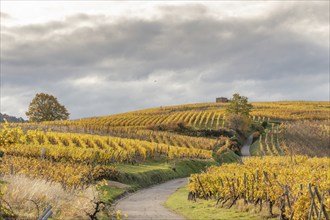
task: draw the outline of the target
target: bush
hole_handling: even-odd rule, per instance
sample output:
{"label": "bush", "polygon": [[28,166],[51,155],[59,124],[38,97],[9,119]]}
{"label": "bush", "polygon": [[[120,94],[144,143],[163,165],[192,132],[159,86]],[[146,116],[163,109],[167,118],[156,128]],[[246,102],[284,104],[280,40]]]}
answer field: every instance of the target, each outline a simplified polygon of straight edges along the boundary
{"label": "bush", "polygon": [[257,123],[253,123],[252,125],[251,123],[251,130],[256,131],[260,133],[263,133],[265,128],[264,127],[262,124]]}
{"label": "bush", "polygon": [[268,122],[267,121],[263,121],[261,125],[262,125],[263,128],[266,128],[268,124]]}
{"label": "bush", "polygon": [[231,114],[226,117],[227,127],[236,131],[242,134],[244,134],[247,132],[250,125],[251,121],[248,117],[241,115],[235,114]]}
{"label": "bush", "polygon": [[227,128],[221,128],[217,131],[219,131],[219,136],[222,136],[220,135],[224,136],[231,137],[235,135],[236,133],[236,132]]}
{"label": "bush", "polygon": [[213,156],[216,161],[218,161],[222,154],[223,154],[230,150],[236,153],[237,155],[240,151],[239,144],[238,145],[237,139],[235,136],[231,138],[226,137],[222,136],[218,139],[218,143],[217,145],[213,151]]}

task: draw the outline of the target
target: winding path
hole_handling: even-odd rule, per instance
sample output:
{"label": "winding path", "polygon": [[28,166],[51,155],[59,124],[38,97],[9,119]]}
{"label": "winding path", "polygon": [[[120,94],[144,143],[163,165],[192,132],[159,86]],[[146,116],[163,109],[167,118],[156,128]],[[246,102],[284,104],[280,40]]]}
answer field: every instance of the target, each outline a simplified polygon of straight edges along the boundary
{"label": "winding path", "polygon": [[186,178],[182,178],[173,180],[145,189],[139,191],[121,199],[117,203],[115,207],[116,210],[122,210],[122,214],[128,214],[128,220],[177,220],[184,220],[185,218],[166,209],[163,205],[169,196],[175,192],[179,188],[187,184],[189,180]]}
{"label": "winding path", "polygon": [[[115,210],[121,210],[123,214],[128,214],[127,220],[184,220],[185,218],[166,209],[163,205],[169,196],[175,192],[179,188],[187,184],[189,179],[185,178],[182,178],[169,181],[162,184],[156,185],[152,187],[138,191],[123,198],[118,201],[115,206]],[[250,151],[250,146],[253,140],[253,135],[250,135],[241,150],[242,156],[251,156]]]}
{"label": "winding path", "polygon": [[253,140],[253,134],[251,134],[248,138],[246,142],[241,149],[241,152],[242,156],[251,156],[250,151],[250,145],[252,144]]}

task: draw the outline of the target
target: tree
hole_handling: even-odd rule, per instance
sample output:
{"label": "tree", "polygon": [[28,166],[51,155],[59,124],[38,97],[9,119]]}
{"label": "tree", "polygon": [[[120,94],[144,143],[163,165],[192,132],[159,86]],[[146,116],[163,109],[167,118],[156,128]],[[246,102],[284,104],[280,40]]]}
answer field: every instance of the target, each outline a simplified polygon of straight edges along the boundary
{"label": "tree", "polygon": [[244,115],[242,115],[231,113],[226,118],[227,127],[243,134],[249,129],[250,123],[251,123],[249,118]]}
{"label": "tree", "polygon": [[43,93],[38,93],[33,99],[30,103],[29,108],[26,114],[30,121],[37,122],[44,121],[65,120],[69,118],[69,114],[66,108],[58,102],[57,98],[51,95]]}
{"label": "tree", "polygon": [[249,115],[251,111],[252,107],[252,105],[248,103],[248,98],[244,96],[242,96],[237,93],[235,93],[229,103],[226,109],[227,116],[226,117],[226,121],[228,128],[232,129],[242,134],[246,133],[251,123],[251,120],[249,119]]}
{"label": "tree", "polygon": [[230,114],[235,114],[245,116],[249,116],[250,113],[252,108],[252,105],[248,103],[248,98],[244,96],[241,96],[237,93],[235,93],[229,103],[229,104],[226,109],[226,112]]}

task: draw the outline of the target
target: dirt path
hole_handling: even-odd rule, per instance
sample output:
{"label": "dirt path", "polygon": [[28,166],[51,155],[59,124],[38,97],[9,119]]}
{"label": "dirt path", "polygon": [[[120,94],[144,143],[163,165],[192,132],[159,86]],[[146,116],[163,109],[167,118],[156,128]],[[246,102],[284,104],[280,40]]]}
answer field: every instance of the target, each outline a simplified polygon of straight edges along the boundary
{"label": "dirt path", "polygon": [[154,186],[153,187],[141,190],[122,199],[118,201],[115,207],[116,210],[122,210],[122,214],[128,214],[128,220],[132,219],[137,220],[139,219],[144,220],[152,220],[150,219],[159,220],[184,220],[185,218],[166,209],[163,205],[167,198],[172,194],[180,187],[188,183],[188,178],[182,178],[169,181],[165,183]]}
{"label": "dirt path", "polygon": [[250,151],[250,145],[252,144],[253,138],[253,134],[251,134],[248,138],[246,142],[243,146],[241,150],[242,157],[243,156],[251,156]]}

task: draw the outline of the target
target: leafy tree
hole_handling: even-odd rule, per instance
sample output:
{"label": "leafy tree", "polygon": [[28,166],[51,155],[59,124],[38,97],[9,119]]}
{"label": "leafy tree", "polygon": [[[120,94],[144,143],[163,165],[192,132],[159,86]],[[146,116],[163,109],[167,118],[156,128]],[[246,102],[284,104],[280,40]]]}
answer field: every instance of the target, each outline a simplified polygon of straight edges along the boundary
{"label": "leafy tree", "polygon": [[227,127],[243,134],[247,132],[251,123],[250,119],[247,116],[243,115],[242,115],[231,113],[226,118]]}
{"label": "leafy tree", "polygon": [[251,120],[249,119],[249,115],[251,111],[252,107],[252,105],[248,103],[248,98],[244,96],[242,96],[237,93],[235,93],[229,103],[226,109],[227,116],[226,117],[226,121],[227,127],[236,131],[242,134],[246,133],[251,123]]}
{"label": "leafy tree", "polygon": [[30,121],[37,122],[44,121],[65,120],[69,118],[69,114],[66,108],[58,102],[57,98],[51,95],[43,93],[38,93],[33,99],[30,103],[29,108],[26,114]]}
{"label": "leafy tree", "polygon": [[248,98],[244,96],[241,96],[237,93],[235,93],[229,103],[229,104],[226,109],[226,112],[230,114],[235,114],[245,116],[249,116],[250,113],[252,108],[252,105],[248,103]]}

